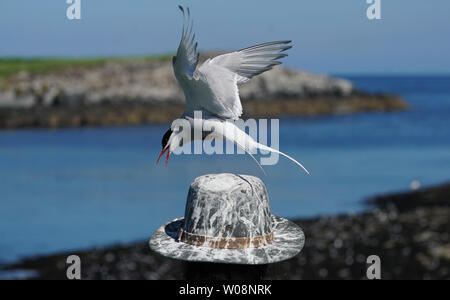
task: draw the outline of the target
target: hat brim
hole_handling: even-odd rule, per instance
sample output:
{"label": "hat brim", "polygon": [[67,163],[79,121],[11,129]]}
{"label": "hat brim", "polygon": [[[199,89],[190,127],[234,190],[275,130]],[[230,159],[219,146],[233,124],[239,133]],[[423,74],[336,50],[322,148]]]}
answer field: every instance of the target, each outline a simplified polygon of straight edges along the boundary
{"label": "hat brim", "polygon": [[273,263],[283,261],[295,256],[303,249],[305,242],[305,236],[301,228],[294,223],[286,219],[272,215],[273,221],[273,231],[275,239],[273,243],[269,245],[257,248],[235,249],[220,249],[190,245],[177,240],[179,230],[183,223],[184,218],[178,218],[160,227],[154,234],[149,243],[152,250],[166,257],[185,261],[198,262],[206,262],[232,264],[238,264],[257,265]]}

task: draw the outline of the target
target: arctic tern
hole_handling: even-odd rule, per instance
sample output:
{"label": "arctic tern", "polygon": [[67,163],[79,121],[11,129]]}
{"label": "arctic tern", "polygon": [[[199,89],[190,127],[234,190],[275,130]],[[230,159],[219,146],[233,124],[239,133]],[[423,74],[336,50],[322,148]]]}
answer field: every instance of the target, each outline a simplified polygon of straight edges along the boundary
{"label": "arctic tern", "polygon": [[[171,127],[164,135],[162,139],[162,149],[158,162],[167,150],[166,165],[172,152],[177,148],[194,140],[197,135],[200,139],[215,138],[231,141],[241,148],[252,157],[263,171],[261,166],[253,155],[258,149],[277,153],[291,160],[309,174],[308,170],[300,163],[288,155],[280,151],[259,143],[229,120],[237,120],[242,114],[242,108],[237,85],[247,82],[253,77],[269,70],[275,66],[281,64],[280,59],[288,55],[282,52],[292,48],[291,41],[277,41],[260,44],[229,53],[223,54],[207,60],[197,68],[199,58],[190,10],[179,6],[183,14],[183,26],[181,40],[176,55],[172,59],[174,74],[184,93],[186,99],[185,110],[181,117],[173,122]],[[188,122],[191,126],[191,131],[182,130],[181,121]],[[194,114],[200,110],[203,119],[195,121]],[[210,132],[205,132],[203,128],[212,128]],[[194,135],[194,131],[202,133]]]}

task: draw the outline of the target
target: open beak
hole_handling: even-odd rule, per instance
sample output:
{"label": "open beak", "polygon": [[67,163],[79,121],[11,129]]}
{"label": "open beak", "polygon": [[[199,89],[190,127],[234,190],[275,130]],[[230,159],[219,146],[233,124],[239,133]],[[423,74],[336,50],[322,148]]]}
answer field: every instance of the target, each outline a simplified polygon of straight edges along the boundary
{"label": "open beak", "polygon": [[169,160],[170,154],[171,153],[169,148],[168,146],[162,150],[158,158],[157,163],[161,162],[160,161],[160,160],[166,151],[168,151],[167,154],[165,163],[167,167],[167,165]]}

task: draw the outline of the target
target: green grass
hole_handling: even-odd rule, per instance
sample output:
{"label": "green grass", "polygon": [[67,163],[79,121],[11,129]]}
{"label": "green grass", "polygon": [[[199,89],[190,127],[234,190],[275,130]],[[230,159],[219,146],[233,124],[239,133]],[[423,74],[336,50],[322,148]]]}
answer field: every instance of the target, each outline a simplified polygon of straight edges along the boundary
{"label": "green grass", "polygon": [[171,55],[156,55],[158,56],[136,57],[112,58],[91,58],[75,59],[53,58],[39,58],[33,59],[11,58],[0,58],[0,80],[24,71],[33,74],[49,73],[50,72],[62,70],[69,68],[86,68],[100,66],[105,64],[110,61],[133,60],[156,61],[166,61],[170,59]]}

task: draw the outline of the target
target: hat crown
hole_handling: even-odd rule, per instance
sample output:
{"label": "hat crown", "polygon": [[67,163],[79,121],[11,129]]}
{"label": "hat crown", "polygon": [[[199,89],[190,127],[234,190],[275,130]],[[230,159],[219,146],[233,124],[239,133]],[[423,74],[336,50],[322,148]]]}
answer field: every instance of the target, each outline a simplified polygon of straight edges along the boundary
{"label": "hat crown", "polygon": [[183,230],[192,234],[210,237],[225,238],[237,238],[244,237],[249,238],[267,235],[272,232],[272,217],[269,206],[269,201],[266,187],[260,179],[252,176],[223,173],[221,174],[210,174],[199,177],[191,184],[188,195],[187,200]]}

